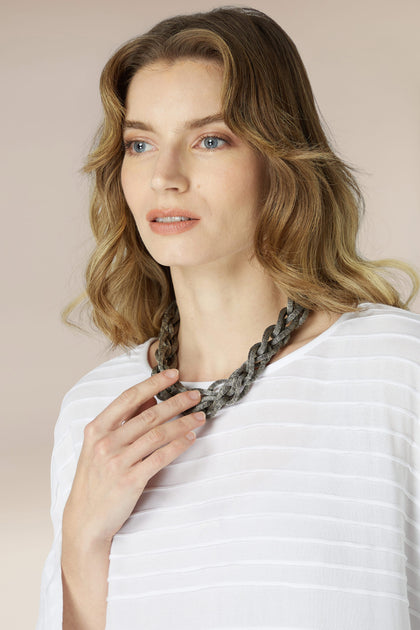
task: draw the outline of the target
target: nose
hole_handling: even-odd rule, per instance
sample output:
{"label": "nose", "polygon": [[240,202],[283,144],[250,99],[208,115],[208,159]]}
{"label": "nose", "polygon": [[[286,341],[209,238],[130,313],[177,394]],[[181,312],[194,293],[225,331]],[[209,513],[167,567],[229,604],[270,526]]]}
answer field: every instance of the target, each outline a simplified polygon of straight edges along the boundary
{"label": "nose", "polygon": [[165,151],[160,150],[155,162],[151,180],[151,186],[154,191],[158,192],[171,191],[184,192],[188,189],[189,181],[186,171],[186,167],[181,158],[179,152],[172,150]]}

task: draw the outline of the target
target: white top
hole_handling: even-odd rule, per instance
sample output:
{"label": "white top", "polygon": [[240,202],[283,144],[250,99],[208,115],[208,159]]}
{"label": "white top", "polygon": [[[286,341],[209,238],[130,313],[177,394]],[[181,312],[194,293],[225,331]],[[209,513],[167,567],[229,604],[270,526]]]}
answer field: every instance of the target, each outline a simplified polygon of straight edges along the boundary
{"label": "white top", "polygon": [[[343,314],[337,322],[311,342],[268,366],[241,402],[222,411],[197,430],[197,441],[181,456],[151,479],[134,511],[112,542],[106,630],[275,630],[420,630],[420,315],[382,305],[363,305],[363,311]],[[61,515],[72,483],[86,425],[123,390],[151,375],[146,355],[150,341],[128,353],[108,361],[83,377],[65,396],[56,428],[52,464],[52,517],[56,536],[43,573],[38,630],[57,630],[62,627],[62,606],[60,560]]]}

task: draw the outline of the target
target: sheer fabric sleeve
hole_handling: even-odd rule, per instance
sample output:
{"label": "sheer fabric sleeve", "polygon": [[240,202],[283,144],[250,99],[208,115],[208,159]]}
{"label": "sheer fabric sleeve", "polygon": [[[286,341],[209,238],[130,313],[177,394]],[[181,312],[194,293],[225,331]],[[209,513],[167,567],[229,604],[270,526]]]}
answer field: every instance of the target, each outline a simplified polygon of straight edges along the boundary
{"label": "sheer fabric sleeve", "polygon": [[64,508],[71,489],[83,441],[85,426],[93,419],[125,389],[147,378],[151,374],[147,359],[149,341],[134,350],[113,358],[98,366],[83,376],[68,392],[63,400],[54,433],[54,443],[51,462],[51,516],[54,534],[51,548],[45,563],[42,576],[39,614],[36,630],[61,630],[63,605],[62,598],[61,562],[62,520]]}
{"label": "sheer fabric sleeve", "polygon": [[51,508],[50,513],[53,526],[53,541],[42,572],[39,612],[36,630],[62,630],[62,613],[63,609],[61,571],[61,556],[62,522],[63,511],[72,485],[77,463],[77,454],[73,445],[72,432],[67,412],[66,397],[62,405],[54,433],[54,443],[51,462]]}

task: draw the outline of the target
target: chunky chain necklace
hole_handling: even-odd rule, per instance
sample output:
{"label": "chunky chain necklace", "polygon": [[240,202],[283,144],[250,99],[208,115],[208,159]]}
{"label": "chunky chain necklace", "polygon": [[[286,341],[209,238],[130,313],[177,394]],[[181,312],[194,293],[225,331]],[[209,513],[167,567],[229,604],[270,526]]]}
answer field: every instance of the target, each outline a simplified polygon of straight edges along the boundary
{"label": "chunky chain necklace", "polygon": [[[212,417],[223,407],[233,405],[248,392],[256,378],[265,368],[271,359],[278,351],[282,347],[286,346],[290,340],[293,331],[303,325],[310,311],[288,299],[288,305],[280,311],[277,323],[268,327],[265,331],[261,342],[255,344],[250,348],[247,360],[226,379],[219,379],[212,383],[208,389],[194,388],[201,392],[202,398],[198,404],[183,413],[185,414],[203,410],[207,417]],[[178,335],[180,320],[177,304],[175,300],[169,306],[165,312],[163,317],[159,335],[159,344],[155,354],[157,365],[152,369],[152,374],[171,368],[177,367]],[[157,394],[160,400],[166,400],[175,395],[193,388],[187,388],[179,381]]]}

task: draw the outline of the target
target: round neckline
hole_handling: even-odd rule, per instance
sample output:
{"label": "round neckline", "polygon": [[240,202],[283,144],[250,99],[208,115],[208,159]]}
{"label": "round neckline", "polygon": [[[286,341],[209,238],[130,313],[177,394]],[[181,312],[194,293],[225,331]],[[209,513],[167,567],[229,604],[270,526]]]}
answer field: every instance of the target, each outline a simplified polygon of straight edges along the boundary
{"label": "round neckline", "polygon": [[[334,332],[337,327],[344,321],[354,316],[358,312],[346,312],[341,315],[333,324],[313,339],[295,350],[271,363],[267,365],[263,372],[258,378],[264,378],[265,375],[269,375],[279,369],[298,359],[320,343]],[[181,383],[188,387],[197,387],[203,389],[207,388],[215,381],[188,381],[182,380]],[[145,354],[146,362],[151,370],[152,369],[148,361],[149,347],[156,341],[157,337],[153,337],[146,345],[146,352]]]}

